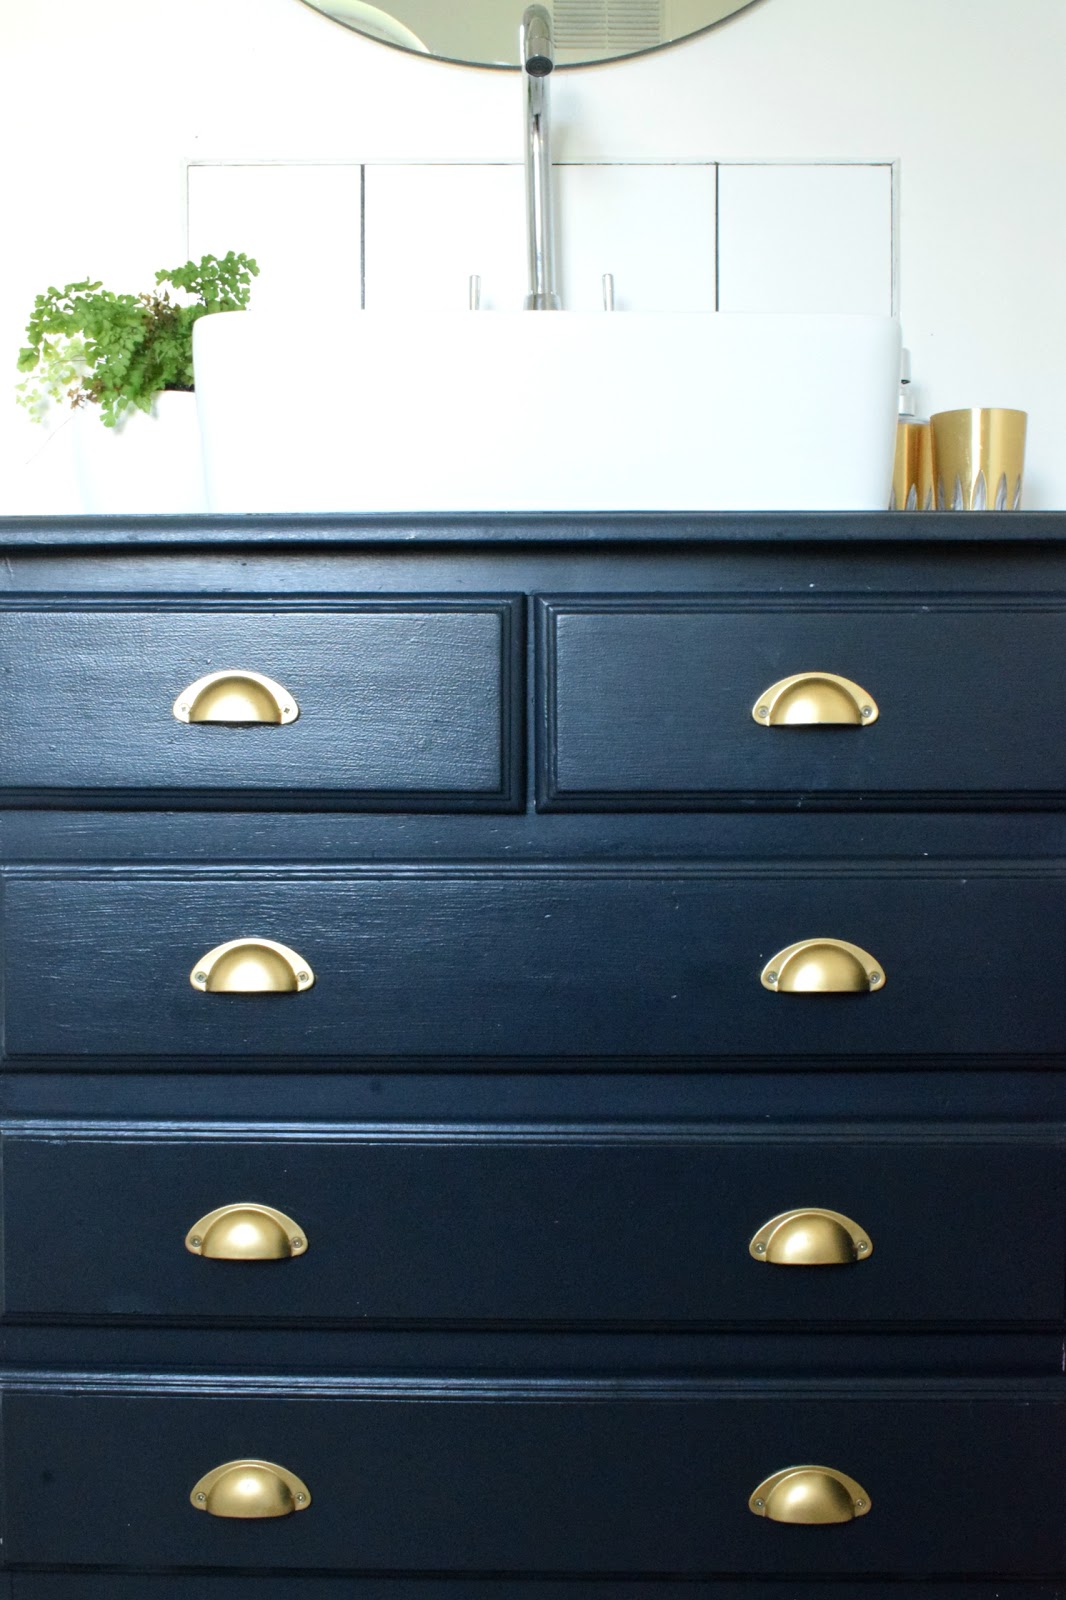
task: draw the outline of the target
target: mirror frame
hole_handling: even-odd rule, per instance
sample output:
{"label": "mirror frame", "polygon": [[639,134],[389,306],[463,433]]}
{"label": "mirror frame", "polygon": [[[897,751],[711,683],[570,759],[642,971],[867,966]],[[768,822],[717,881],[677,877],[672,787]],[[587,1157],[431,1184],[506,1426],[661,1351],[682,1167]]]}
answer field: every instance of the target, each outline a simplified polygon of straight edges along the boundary
{"label": "mirror frame", "polygon": [[[450,65],[464,66],[493,71],[516,72],[520,70],[519,62],[490,61],[435,52],[427,47],[420,48],[399,38],[391,39],[335,15],[327,0],[300,0],[301,4],[339,27],[406,55]],[[735,18],[742,12],[762,3],[762,0],[706,0],[716,8],[726,6],[721,14],[696,27],[653,45],[606,55],[590,55],[587,59],[557,62],[555,71],[565,72],[610,64],[617,61],[630,61],[658,54],[687,40],[695,38]],[[374,1],[366,9],[390,15],[392,0],[385,0],[379,5]],[[408,32],[414,38],[414,31],[394,17],[398,32]],[[522,0],[518,0],[516,18],[521,18]],[[518,24],[516,20],[515,31],[516,41]]]}

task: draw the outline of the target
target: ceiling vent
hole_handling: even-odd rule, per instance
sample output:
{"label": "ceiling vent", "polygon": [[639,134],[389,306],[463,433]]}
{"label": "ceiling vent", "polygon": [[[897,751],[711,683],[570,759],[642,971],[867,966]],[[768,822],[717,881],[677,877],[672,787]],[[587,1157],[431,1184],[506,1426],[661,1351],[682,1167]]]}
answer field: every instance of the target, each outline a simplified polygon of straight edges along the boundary
{"label": "ceiling vent", "polygon": [[627,53],[655,47],[663,42],[663,0],[554,0],[553,14],[556,43],[561,50]]}

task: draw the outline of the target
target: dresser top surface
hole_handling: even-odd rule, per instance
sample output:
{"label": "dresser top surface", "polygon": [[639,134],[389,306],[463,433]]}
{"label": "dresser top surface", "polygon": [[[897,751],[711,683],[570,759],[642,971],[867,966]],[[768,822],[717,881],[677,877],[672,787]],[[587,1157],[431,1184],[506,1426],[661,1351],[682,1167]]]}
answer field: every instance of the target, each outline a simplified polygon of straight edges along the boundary
{"label": "dresser top surface", "polygon": [[1066,511],[1001,513],[960,513],[816,512],[594,513],[274,514],[175,516],[0,517],[0,550],[33,552],[48,549],[102,549],[273,546],[340,548],[355,546],[477,545],[492,548],[527,545],[614,546],[625,544],[700,546],[725,544],[926,546],[930,544],[1008,545],[1053,544],[1066,541]]}

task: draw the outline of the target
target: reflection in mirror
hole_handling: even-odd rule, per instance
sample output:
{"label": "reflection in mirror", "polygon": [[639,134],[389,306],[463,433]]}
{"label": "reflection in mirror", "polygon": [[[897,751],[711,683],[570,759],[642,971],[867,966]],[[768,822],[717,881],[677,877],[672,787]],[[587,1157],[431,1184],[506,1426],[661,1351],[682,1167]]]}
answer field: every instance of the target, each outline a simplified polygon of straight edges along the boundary
{"label": "reflection in mirror", "polygon": [[[380,5],[364,0],[303,0],[317,10],[357,32],[403,49],[447,60],[485,66],[512,67],[518,66],[518,31],[523,5],[512,0],[383,0]],[[558,65],[563,66],[599,62],[655,49],[704,30],[752,4],[756,0],[552,0]]]}

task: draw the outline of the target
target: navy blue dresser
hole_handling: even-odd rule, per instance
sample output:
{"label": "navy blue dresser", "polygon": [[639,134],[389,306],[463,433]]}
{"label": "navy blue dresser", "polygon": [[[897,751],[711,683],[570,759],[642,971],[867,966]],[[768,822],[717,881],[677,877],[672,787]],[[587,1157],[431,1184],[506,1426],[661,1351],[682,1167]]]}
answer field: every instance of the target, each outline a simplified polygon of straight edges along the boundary
{"label": "navy blue dresser", "polygon": [[3,1600],[1066,1600],[1066,831],[1066,515],[803,516],[286,517],[0,521],[0,857],[3,945]]}

